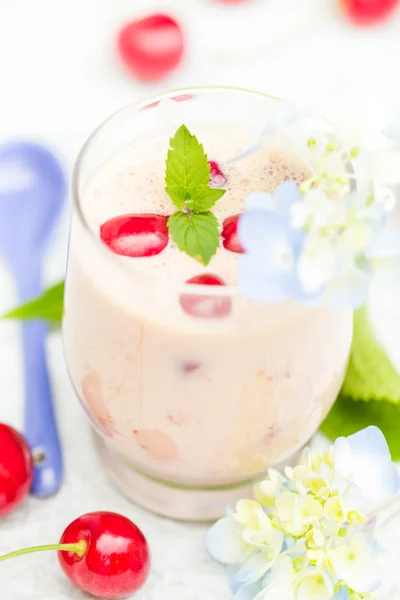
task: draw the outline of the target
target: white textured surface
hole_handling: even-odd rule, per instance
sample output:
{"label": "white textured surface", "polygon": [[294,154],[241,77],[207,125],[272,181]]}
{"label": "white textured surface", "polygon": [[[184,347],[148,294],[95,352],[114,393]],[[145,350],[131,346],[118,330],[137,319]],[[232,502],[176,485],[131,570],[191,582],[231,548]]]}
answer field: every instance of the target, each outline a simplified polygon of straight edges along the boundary
{"label": "white textured surface", "polygon": [[[383,29],[360,31],[334,20],[316,27],[310,26],[315,18],[323,19],[336,0],[255,0],[240,7],[218,6],[211,0],[67,0],[14,0],[0,3],[0,140],[13,136],[39,138],[59,152],[69,170],[81,144],[94,127],[112,111],[140,96],[150,95],[161,89],[194,84],[217,83],[243,85],[309,102],[311,98],[323,105],[338,97],[351,94],[360,99],[368,97],[379,103],[396,95],[400,36],[400,15]],[[210,562],[203,549],[203,527],[173,523],[150,515],[130,505],[108,486],[94,454],[87,426],[70,386],[63,361],[61,343],[57,333],[49,338],[49,359],[65,455],[66,479],[61,493],[55,499],[40,501],[30,498],[21,509],[0,523],[0,553],[27,545],[57,541],[64,527],[74,518],[88,511],[106,509],[122,512],[137,522],[149,539],[153,556],[153,571],[146,588],[136,596],[139,600],[201,600],[208,598],[223,600],[231,597],[221,569]],[[119,22],[141,10],[172,7],[185,23],[190,42],[186,66],[168,81],[154,88],[148,88],[134,83],[114,61],[112,51],[114,31]],[[54,555],[34,555],[0,565],[0,596],[12,600],[78,600],[85,597],[61,575]],[[0,419],[20,427],[22,410],[21,360],[17,325],[0,323]],[[67,210],[49,254],[47,277],[51,281],[62,276],[65,262],[67,219]],[[0,312],[15,302],[13,285],[4,265],[0,264]]]}

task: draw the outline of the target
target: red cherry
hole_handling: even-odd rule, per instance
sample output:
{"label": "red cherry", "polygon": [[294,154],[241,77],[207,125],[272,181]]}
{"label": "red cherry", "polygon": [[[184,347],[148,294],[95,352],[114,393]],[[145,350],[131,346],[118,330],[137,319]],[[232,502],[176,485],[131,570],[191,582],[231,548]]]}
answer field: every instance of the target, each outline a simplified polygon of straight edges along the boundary
{"label": "red cherry", "polygon": [[0,424],[0,515],[4,515],[10,512],[19,505],[28,493],[33,479],[33,462],[30,449],[25,439],[16,430],[9,426],[4,424]]}
{"label": "red cherry", "polygon": [[210,186],[214,187],[221,188],[225,186],[227,182],[226,176],[225,176],[217,162],[213,161],[209,161],[208,163],[210,167]]}
{"label": "red cherry", "polygon": [[125,256],[134,257],[147,257],[158,254],[167,246],[169,238],[167,224],[168,217],[149,213],[150,214],[124,215],[111,219],[102,225],[100,229],[100,236],[102,240],[114,253]]}
{"label": "red cherry", "polygon": [[146,540],[142,532],[130,520],[118,514],[107,512],[96,512],[82,516],[69,525],[61,537],[60,544],[76,544],[82,540],[86,541],[86,552],[80,557],[72,552],[59,551],[59,560],[62,568],[69,579],[82,590],[100,598],[126,598],[142,587],[148,576],[150,564],[150,555]]}
{"label": "red cherry", "polygon": [[[222,297],[202,295],[193,295],[185,294],[180,297],[180,304],[185,313],[195,317],[204,318],[218,318],[226,316],[231,312],[231,299],[227,297]],[[225,284],[222,279],[214,275],[206,274],[202,274],[189,279],[186,284],[202,285],[207,286],[224,286]]]}
{"label": "red cherry", "polygon": [[134,75],[145,81],[155,81],[165,76],[179,65],[184,51],[184,37],[180,26],[176,20],[166,14],[154,14],[141,19],[130,22],[120,31],[118,43],[119,52],[125,64]]}
{"label": "red cherry", "polygon": [[377,24],[387,19],[392,14],[399,3],[399,0],[340,0],[341,7],[350,19],[355,23],[361,25],[370,25]]}
{"label": "red cherry", "polygon": [[146,540],[142,532],[127,518],[118,514],[109,512],[95,512],[81,516],[68,526],[62,536],[59,544],[28,548],[0,556],[0,562],[23,555],[42,551],[57,550],[60,565],[68,578],[80,589],[99,598],[118,599],[130,596],[144,585],[148,575],[150,566],[150,554]]}
{"label": "red cherry", "polygon": [[221,233],[224,248],[232,252],[237,253],[244,253],[244,249],[239,240],[237,231],[240,215],[236,215],[226,218],[223,224],[222,235]]}

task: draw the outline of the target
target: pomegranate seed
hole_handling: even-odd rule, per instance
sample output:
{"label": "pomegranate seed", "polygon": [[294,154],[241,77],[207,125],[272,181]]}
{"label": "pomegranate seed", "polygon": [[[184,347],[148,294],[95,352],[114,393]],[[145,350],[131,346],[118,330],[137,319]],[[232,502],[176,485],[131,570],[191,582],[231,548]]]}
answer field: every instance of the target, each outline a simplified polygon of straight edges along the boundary
{"label": "pomegranate seed", "polygon": [[112,219],[103,224],[100,229],[100,235],[102,240],[114,253],[125,256],[134,257],[149,257],[160,253],[167,246],[169,238],[167,224],[168,217],[154,214],[137,214],[135,215],[123,215]]}
{"label": "pomegranate seed", "polygon": [[[171,98],[170,99],[176,102],[184,102],[192,99],[194,96],[190,94],[183,94],[181,95],[175,96]],[[155,108],[159,105],[161,101],[157,101],[145,106],[144,109],[148,109]]]}
{"label": "pomegranate seed", "polygon": [[[227,297],[215,297],[204,295],[189,295],[185,294],[180,297],[180,304],[185,313],[192,316],[202,318],[218,318],[226,316],[231,312],[231,299]],[[193,277],[186,282],[188,284],[211,286],[224,286],[225,284],[222,279],[214,275],[206,274]]]}
{"label": "pomegranate seed", "polygon": [[223,224],[222,235],[221,233],[224,248],[232,252],[237,253],[244,253],[244,249],[239,240],[238,234],[237,232],[240,215],[235,215],[225,219]]}
{"label": "pomegranate seed", "polygon": [[154,14],[141,19],[130,22],[120,31],[118,43],[119,52],[124,63],[133,74],[144,81],[155,81],[161,79],[177,67],[182,58],[184,50],[184,37],[180,26],[176,20],[166,14]]}
{"label": "pomegranate seed", "polygon": [[387,19],[392,14],[399,3],[399,0],[342,0],[340,1],[342,8],[349,18],[350,20],[359,25],[370,25],[377,24]]}
{"label": "pomegranate seed", "polygon": [[227,182],[227,180],[225,176],[217,162],[213,161],[209,161],[208,163],[210,167],[210,186],[218,188],[221,188],[225,186]]}

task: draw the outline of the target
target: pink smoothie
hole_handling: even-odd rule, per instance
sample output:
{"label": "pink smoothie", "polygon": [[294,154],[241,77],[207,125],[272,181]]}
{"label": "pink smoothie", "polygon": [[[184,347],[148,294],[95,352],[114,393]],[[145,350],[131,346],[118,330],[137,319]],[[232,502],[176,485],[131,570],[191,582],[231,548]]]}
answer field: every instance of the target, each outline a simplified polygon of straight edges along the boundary
{"label": "pink smoothie", "polygon": [[[89,231],[75,215],[72,227],[65,305],[64,334],[67,361],[75,388],[90,417],[110,448],[132,467],[153,478],[186,486],[228,486],[251,478],[288,457],[305,444],[316,430],[337,396],[345,371],[352,335],[352,312],[324,306],[312,309],[290,302],[275,306],[251,303],[233,288],[225,288],[225,301],[231,310],[221,318],[200,318],[187,314],[182,308],[183,283],[190,278],[205,272],[222,278],[228,286],[235,286],[239,255],[221,247],[207,268],[180,251],[171,241],[162,253],[152,257],[130,258],[115,255],[99,241],[100,226],[109,219],[122,214],[141,213],[171,214],[174,208],[164,189],[165,161],[169,140],[166,136],[126,146],[91,177],[80,200]],[[241,161],[228,164],[227,159],[243,146],[245,140],[230,128],[210,131],[205,127],[193,131],[203,143],[209,158],[218,162],[227,179],[226,194],[213,209],[219,221],[243,211],[246,197],[252,191],[272,191],[283,181],[290,178],[300,182],[307,176],[302,164],[284,147],[265,147]],[[222,288],[213,288],[207,297],[212,307]]]}

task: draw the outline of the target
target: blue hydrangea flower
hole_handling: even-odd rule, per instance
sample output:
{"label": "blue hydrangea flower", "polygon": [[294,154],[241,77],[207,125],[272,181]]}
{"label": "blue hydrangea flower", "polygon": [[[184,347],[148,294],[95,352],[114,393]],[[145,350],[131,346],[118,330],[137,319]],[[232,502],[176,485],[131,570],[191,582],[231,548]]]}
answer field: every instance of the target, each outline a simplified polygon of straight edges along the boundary
{"label": "blue hydrangea flower", "polygon": [[302,301],[312,301],[314,294],[306,294],[303,289],[297,273],[297,266],[304,239],[304,233],[300,230],[292,229],[290,221],[290,208],[300,197],[296,182],[288,181],[279,186],[274,196],[264,193],[255,193],[250,195],[247,202],[247,209],[239,221],[238,234],[245,253],[241,258],[239,269],[239,285],[245,296],[252,300],[276,303],[292,298]]}
{"label": "blue hydrangea flower", "polygon": [[335,470],[358,488],[368,500],[377,506],[391,500],[400,489],[400,477],[395,465],[391,460],[390,451],[383,433],[376,426],[371,426],[347,438],[341,437],[336,440],[333,447],[333,453]]}

